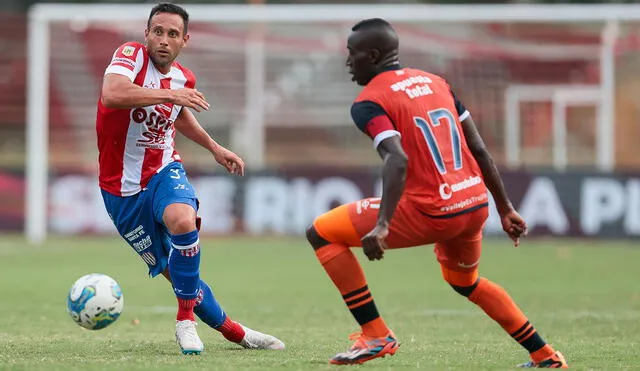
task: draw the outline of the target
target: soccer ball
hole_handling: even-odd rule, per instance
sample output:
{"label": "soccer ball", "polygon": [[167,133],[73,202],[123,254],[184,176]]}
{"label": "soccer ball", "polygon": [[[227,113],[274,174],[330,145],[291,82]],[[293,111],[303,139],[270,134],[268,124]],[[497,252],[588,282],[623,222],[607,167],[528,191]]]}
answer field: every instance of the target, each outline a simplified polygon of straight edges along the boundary
{"label": "soccer ball", "polygon": [[69,292],[67,299],[67,306],[68,312],[73,320],[79,325],[87,329],[94,330],[102,329],[108,326],[117,320],[123,310],[124,300],[120,286],[116,281],[107,275],[94,273],[83,276],[74,283]]}

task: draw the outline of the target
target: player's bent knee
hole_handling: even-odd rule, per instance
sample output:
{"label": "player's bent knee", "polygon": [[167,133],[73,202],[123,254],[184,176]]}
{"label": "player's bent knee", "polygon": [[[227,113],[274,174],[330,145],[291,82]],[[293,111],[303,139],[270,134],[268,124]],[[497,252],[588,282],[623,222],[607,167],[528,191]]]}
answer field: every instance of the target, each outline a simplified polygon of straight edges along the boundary
{"label": "player's bent knee", "polygon": [[479,281],[479,278],[473,285],[469,286],[458,286],[451,284],[450,285],[457,293],[463,296],[468,297],[471,295],[478,285]]}
{"label": "player's bent knee", "polygon": [[309,243],[310,243],[314,250],[316,250],[320,248],[329,244],[330,242],[325,239],[319,235],[317,231],[313,225],[312,225],[307,228],[306,232],[306,236]]}
{"label": "player's bent knee", "polygon": [[169,230],[171,234],[181,234],[190,232],[196,229],[196,212],[191,205],[180,203],[173,203],[166,207],[163,213],[163,221]]}
{"label": "player's bent knee", "polygon": [[190,232],[196,230],[196,223],[195,218],[190,215],[180,214],[182,215],[172,215],[165,218],[165,223],[171,234],[181,234]]}
{"label": "player's bent knee", "polygon": [[468,297],[476,288],[480,282],[477,269],[469,270],[471,271],[461,271],[452,269],[442,264],[441,265],[442,275],[444,280],[458,293],[463,296]]}

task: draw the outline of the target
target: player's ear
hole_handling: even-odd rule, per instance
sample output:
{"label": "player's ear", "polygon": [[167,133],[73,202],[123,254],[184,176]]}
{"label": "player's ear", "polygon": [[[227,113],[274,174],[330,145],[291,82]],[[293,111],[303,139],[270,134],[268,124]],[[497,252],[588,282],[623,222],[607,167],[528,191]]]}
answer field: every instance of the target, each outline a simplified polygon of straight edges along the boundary
{"label": "player's ear", "polygon": [[183,36],[183,45],[182,45],[183,47],[187,45],[189,38],[190,40],[190,36],[188,33]]}
{"label": "player's ear", "polygon": [[377,49],[371,49],[369,54],[370,62],[375,65],[379,63],[381,54],[379,50]]}

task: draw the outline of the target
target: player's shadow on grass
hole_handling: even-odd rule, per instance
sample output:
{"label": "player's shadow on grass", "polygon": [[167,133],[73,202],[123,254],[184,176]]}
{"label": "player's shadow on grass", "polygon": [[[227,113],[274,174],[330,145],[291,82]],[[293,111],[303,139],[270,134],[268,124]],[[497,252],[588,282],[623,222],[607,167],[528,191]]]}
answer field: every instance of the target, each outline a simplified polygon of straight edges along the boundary
{"label": "player's shadow on grass", "polygon": [[[247,349],[240,347],[235,347],[232,345],[226,345],[217,349],[221,352],[236,351],[244,352],[248,356],[252,355],[259,356],[267,354],[272,354],[277,357],[281,352],[290,352],[293,350],[291,348],[287,348],[283,350],[254,349]],[[303,359],[303,363],[308,365],[319,366],[326,365],[328,369],[334,369],[335,367],[329,363],[329,358],[325,359],[317,355],[315,359]],[[285,357],[283,363],[279,366],[287,366]],[[288,357],[296,356],[294,352],[294,354],[289,353]]]}
{"label": "player's shadow on grass", "polygon": [[[272,354],[276,356],[283,352],[289,353],[288,357],[295,356],[295,351],[288,347],[283,350],[254,349],[247,349],[240,347],[235,347],[232,345],[226,345],[217,349],[222,352],[232,351],[236,351],[245,352],[246,355],[251,355],[255,354],[257,356],[268,354]],[[305,360],[307,364],[316,365],[325,365],[330,366],[328,356],[325,360],[322,356],[317,356],[312,359]]]}

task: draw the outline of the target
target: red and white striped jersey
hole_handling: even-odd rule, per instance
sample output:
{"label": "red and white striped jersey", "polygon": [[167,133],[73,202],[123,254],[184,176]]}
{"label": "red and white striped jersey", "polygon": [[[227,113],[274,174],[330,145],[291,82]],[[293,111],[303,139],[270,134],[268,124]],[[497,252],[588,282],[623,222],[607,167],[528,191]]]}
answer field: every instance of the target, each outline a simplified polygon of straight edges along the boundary
{"label": "red and white striped jersey", "polygon": [[[99,187],[113,195],[124,196],[134,195],[143,189],[153,175],[172,162],[181,160],[180,156],[174,148],[175,129],[173,124],[183,107],[168,103],[130,109],[106,108],[99,98],[96,125],[99,154]],[[167,74],[161,74],[151,61],[145,46],[136,42],[129,42],[120,46],[114,53],[104,75],[113,73],[127,76],[135,85],[152,89],[169,89],[194,88],[196,79],[193,73],[175,61]]]}

